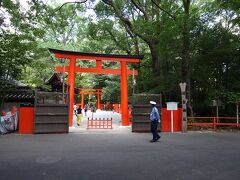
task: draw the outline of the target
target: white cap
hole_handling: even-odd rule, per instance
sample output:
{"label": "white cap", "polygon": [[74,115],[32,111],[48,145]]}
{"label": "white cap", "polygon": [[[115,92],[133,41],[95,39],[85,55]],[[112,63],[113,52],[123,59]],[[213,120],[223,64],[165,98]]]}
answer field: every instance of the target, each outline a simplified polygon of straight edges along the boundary
{"label": "white cap", "polygon": [[153,101],[150,101],[150,104],[156,105],[157,103]]}

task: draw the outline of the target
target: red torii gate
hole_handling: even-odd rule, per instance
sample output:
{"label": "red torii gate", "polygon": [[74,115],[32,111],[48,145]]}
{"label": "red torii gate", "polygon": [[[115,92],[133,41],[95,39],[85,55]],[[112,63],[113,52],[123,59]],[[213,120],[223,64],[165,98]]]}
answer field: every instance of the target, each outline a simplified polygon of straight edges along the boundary
{"label": "red torii gate", "polygon": [[97,109],[100,109],[100,97],[102,93],[102,88],[80,88],[79,91],[80,89],[81,99],[81,108],[84,108],[84,95],[87,94],[96,94],[97,96]]}
{"label": "red torii gate", "polygon": [[[49,48],[49,51],[54,54],[56,58],[60,58],[69,59],[70,62],[68,66],[66,66],[64,70],[63,67],[56,67],[56,71],[61,71],[65,70],[65,72],[68,72],[68,82],[70,86],[70,90],[69,91],[70,95],[69,116],[69,126],[72,126],[73,112],[74,96],[75,76],[76,72],[88,73],[107,74],[112,74],[121,75],[121,96],[122,118],[122,126],[127,126],[131,123],[129,122],[128,105],[128,93],[127,80],[127,76],[132,74],[137,75],[138,73],[135,69],[134,71],[127,69],[127,63],[139,63],[140,59],[144,59],[142,55],[123,55],[107,54],[87,53],[72,51],[59,50],[55,49]],[[95,60],[96,62],[96,67],[94,68],[85,68],[77,67],[76,65],[76,61],[77,59],[82,60]],[[120,62],[122,68],[118,69],[106,69],[102,68],[102,63],[103,59],[105,61],[113,61]]]}

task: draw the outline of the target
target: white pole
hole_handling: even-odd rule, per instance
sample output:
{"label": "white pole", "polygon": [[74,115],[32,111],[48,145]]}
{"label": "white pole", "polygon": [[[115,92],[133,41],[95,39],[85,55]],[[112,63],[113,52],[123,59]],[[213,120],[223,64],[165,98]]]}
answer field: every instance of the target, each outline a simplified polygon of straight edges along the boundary
{"label": "white pole", "polygon": [[173,110],[171,110],[171,131],[173,134],[173,123],[174,125],[173,118]]}

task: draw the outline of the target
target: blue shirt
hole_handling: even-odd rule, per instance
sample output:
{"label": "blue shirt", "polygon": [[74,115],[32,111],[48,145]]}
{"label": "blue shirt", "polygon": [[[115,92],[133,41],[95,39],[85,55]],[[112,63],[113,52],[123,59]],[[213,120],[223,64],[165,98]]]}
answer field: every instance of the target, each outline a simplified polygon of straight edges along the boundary
{"label": "blue shirt", "polygon": [[156,121],[160,120],[160,116],[157,108],[154,106],[152,109],[152,110],[150,114],[150,120],[152,121]]}

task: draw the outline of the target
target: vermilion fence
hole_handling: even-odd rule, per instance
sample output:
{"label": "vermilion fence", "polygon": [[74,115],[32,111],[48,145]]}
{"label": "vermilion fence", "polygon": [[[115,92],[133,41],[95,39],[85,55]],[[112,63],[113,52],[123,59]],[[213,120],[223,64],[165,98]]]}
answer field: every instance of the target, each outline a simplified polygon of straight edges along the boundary
{"label": "vermilion fence", "polygon": [[215,130],[216,130],[218,126],[227,126],[240,127],[239,122],[238,122],[236,117],[187,117],[187,127],[192,126],[210,127],[211,127]]}
{"label": "vermilion fence", "polygon": [[88,117],[87,129],[112,129],[112,118],[110,119],[103,119],[105,118],[101,119],[102,118],[96,119],[89,119]]}

